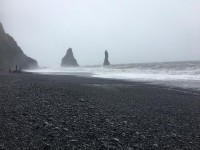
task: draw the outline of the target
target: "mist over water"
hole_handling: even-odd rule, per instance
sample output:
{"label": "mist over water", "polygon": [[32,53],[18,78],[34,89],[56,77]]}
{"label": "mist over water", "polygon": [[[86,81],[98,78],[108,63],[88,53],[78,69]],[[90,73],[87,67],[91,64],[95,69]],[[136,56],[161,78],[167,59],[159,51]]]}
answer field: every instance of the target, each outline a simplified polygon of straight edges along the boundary
{"label": "mist over water", "polygon": [[164,1],[160,0],[98,0],[75,0],[36,0],[32,1],[22,0],[0,0],[0,21],[3,25],[6,32],[13,36],[25,54],[37,60],[40,66],[50,66],[59,65],[66,52],[69,47],[73,48],[74,55],[79,65],[90,65],[103,63],[104,51],[108,49],[110,64],[134,63],[174,61],[199,60],[200,52],[200,1],[198,0],[168,0]]}
{"label": "mist over water", "polygon": [[42,74],[64,75],[68,75],[72,74],[77,75],[83,75],[90,74],[94,77],[107,78],[115,79],[119,79],[131,81],[138,81],[147,82],[166,85],[171,86],[187,88],[191,88],[200,90],[200,61],[189,61],[185,62],[174,62],[152,63],[124,64],[112,65],[107,67],[99,66],[101,65],[91,66],[86,66],[71,68],[62,68],[58,67],[41,69],[35,70],[31,70],[31,72],[34,72]]}

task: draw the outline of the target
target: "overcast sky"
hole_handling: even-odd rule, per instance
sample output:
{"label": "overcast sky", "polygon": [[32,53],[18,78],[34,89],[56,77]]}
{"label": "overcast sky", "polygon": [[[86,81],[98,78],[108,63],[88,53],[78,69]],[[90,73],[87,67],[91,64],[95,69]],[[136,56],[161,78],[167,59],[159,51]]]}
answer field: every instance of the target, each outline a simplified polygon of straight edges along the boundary
{"label": "overcast sky", "polygon": [[190,60],[200,60],[200,0],[0,0],[0,19],[7,33],[14,37],[18,44],[27,55],[37,60],[41,66],[59,66],[62,58],[65,54],[67,49],[71,46],[77,60],[80,65],[85,65],[102,64],[104,57],[104,51],[108,49],[111,64],[125,63],[146,62]]}

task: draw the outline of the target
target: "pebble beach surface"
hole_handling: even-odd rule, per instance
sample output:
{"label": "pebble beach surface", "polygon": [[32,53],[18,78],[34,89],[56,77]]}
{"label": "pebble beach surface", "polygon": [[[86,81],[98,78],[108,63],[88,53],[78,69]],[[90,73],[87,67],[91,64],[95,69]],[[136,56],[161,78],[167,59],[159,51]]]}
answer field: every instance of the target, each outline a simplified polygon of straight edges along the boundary
{"label": "pebble beach surface", "polygon": [[196,91],[176,89],[142,83],[84,77],[44,75],[21,74],[19,75],[0,75],[0,149],[4,150],[25,150],[34,149],[47,150],[64,149],[69,150],[73,149],[92,150],[116,150],[153,149],[200,149],[200,92]]}

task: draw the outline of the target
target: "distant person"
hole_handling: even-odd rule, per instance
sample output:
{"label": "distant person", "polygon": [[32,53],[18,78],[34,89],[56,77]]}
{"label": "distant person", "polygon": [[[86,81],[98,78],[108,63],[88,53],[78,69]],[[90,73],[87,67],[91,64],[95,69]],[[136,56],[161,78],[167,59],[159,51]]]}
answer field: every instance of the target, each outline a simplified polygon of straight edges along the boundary
{"label": "distant person", "polygon": [[16,72],[18,70],[18,66],[16,64]]}
{"label": "distant person", "polygon": [[9,74],[13,73],[12,72],[10,68],[9,69]]}

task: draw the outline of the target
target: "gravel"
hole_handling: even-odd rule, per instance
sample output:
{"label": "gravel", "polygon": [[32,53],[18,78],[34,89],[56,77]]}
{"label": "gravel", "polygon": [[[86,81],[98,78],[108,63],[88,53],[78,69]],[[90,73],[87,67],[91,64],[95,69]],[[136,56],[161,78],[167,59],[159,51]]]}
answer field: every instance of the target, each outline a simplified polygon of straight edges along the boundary
{"label": "gravel", "polygon": [[68,76],[59,76],[22,74],[20,75],[0,75],[0,149],[42,149],[46,150],[51,149],[83,149],[87,150],[91,149],[110,150],[157,149],[200,149],[200,97],[198,91],[191,92],[186,92],[181,89],[176,89],[142,83],[84,77]]}

